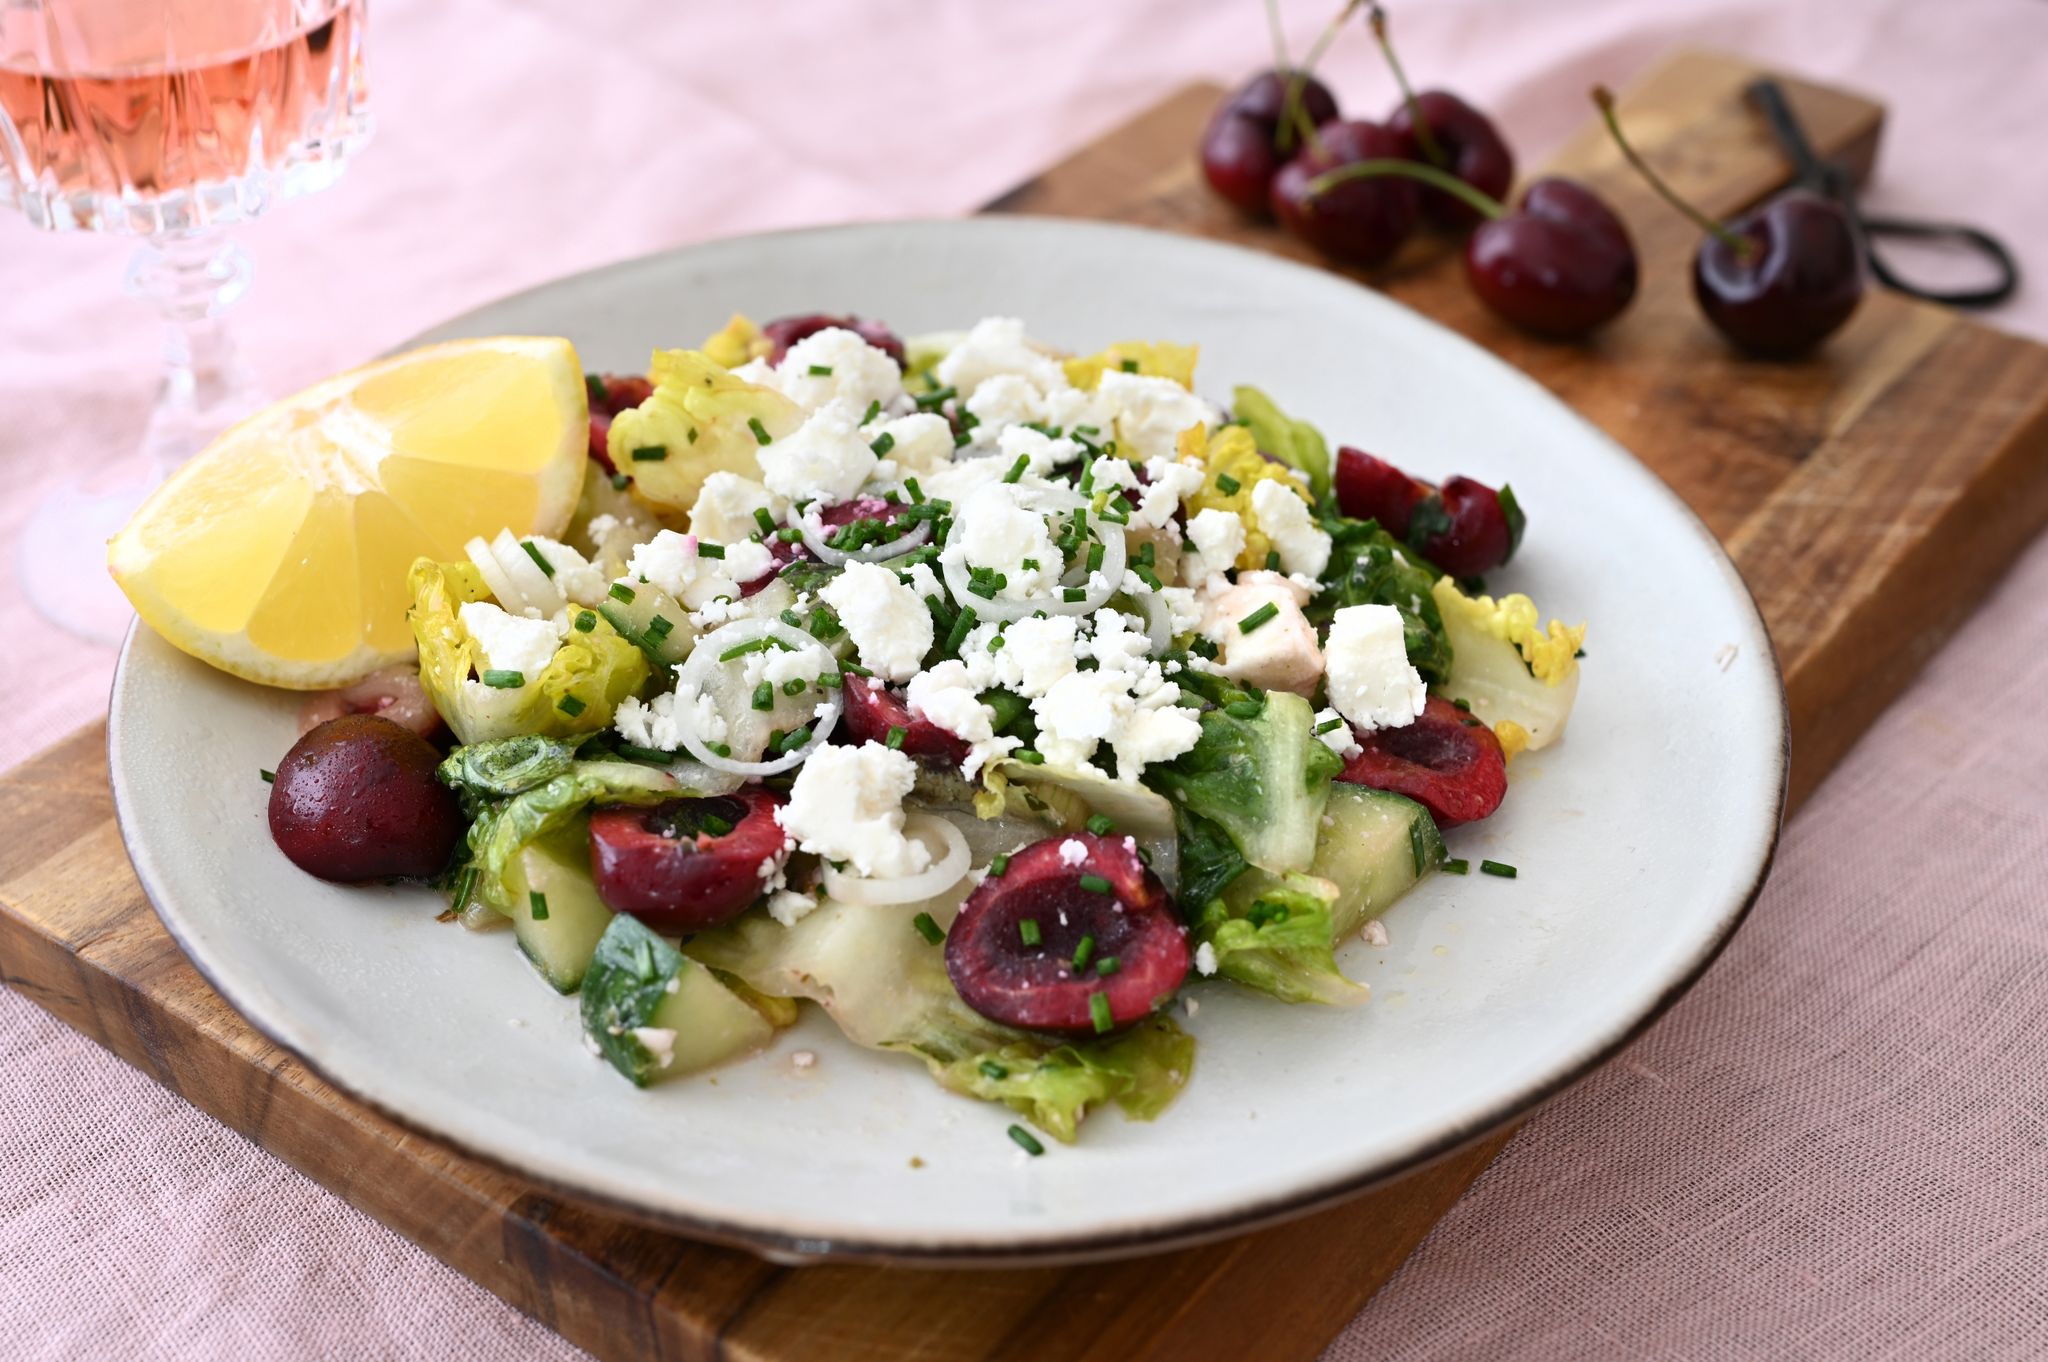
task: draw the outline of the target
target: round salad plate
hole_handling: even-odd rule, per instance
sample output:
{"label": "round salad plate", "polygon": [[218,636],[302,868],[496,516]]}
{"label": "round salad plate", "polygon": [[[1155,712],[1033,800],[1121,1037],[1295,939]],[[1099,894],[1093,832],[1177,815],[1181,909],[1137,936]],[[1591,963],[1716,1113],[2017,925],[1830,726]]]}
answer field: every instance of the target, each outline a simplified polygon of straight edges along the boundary
{"label": "round salad plate", "polygon": [[589,370],[640,371],[653,347],[694,345],[738,310],[758,318],[819,310],[882,317],[901,333],[961,328],[988,314],[1024,317],[1034,336],[1080,353],[1128,338],[1199,342],[1198,387],[1215,400],[1250,382],[1328,435],[1421,471],[1512,483],[1531,520],[1521,553],[1489,586],[1530,593],[1546,614],[1591,624],[1581,690],[1566,739],[1515,761],[1511,793],[1495,818],[1449,834],[1451,856],[1513,863],[1519,878],[1431,876],[1386,914],[1387,946],[1351,942],[1338,958],[1373,994],[1357,1009],[1289,1006],[1220,982],[1193,986],[1182,1020],[1200,1048],[1185,1094],[1152,1124],[1096,1113],[1075,1143],[1031,1159],[1004,1137],[1010,1112],[943,1092],[914,1059],[856,1050],[813,1008],[763,1056],[641,1091],[585,1051],[574,1001],[553,995],[504,936],[437,923],[438,899],[426,888],[338,888],[302,875],[270,843],[260,779],[292,743],[298,696],[245,684],[189,659],[144,629],[130,635],[111,695],[110,766],[120,824],[142,886],[187,955],[240,1014],[341,1088],[411,1127],[551,1188],[687,1233],[777,1254],[992,1264],[1108,1256],[1191,1242],[1309,1210],[1416,1166],[1529,1110],[1616,1053],[1697,978],[1738,924],[1764,880],[1781,818],[1787,765],[1784,699],[1768,638],[1741,580],[1704,527],[1650,472],[1520,373],[1399,304],[1329,273],[1212,242],[1121,227],[1026,218],[849,226],[713,242],[572,277],[477,310],[422,339],[515,332],[568,335]]}

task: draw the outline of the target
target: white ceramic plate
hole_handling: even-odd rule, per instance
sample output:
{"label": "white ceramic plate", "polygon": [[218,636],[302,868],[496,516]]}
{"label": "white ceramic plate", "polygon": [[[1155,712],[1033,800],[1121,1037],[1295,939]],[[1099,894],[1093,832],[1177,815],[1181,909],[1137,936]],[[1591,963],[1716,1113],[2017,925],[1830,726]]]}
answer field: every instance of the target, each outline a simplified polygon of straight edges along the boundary
{"label": "white ceramic plate", "polygon": [[[962,1262],[1072,1258],[1157,1248],[1300,1212],[1417,1164],[1509,1119],[1581,1076],[1666,1007],[1718,951],[1761,885],[1779,826],[1786,766],[1784,700],[1767,638],[1743,585],[1705,529],[1659,481],[1526,377],[1399,305],[1333,275],[1208,241],[1046,219],[855,226],[717,242],[582,275],[485,307],[428,336],[566,333],[591,369],[638,371],[652,346],[693,344],[739,310],[759,318],[825,309],[882,317],[903,333],[962,326],[991,313],[1026,317],[1034,334],[1081,352],[1127,337],[1199,341],[1201,387],[1214,399],[1249,381],[1328,433],[1422,471],[1512,481],[1532,519],[1524,551],[1494,587],[1529,591],[1547,612],[1592,623],[1582,689],[1567,740],[1515,763],[1512,793],[1495,819],[1449,837],[1453,856],[1514,862],[1520,879],[1433,877],[1390,912],[1388,948],[1347,947],[1341,961],[1374,995],[1357,1011],[1287,1006],[1222,985],[1199,987],[1197,1071],[1181,1100],[1152,1125],[1097,1114],[1077,1144],[1028,1160],[1003,1137],[1010,1113],[941,1092],[914,1061],[854,1050],[815,1012],[760,1059],[642,1093],[585,1053],[573,1005],[541,984],[503,933],[479,937],[433,920],[439,904],[425,889],[338,889],[298,873],[270,844],[259,772],[291,744],[296,697],[246,685],[189,660],[146,631],[131,636],[113,689],[109,758],[120,823],[143,887],[188,955],[242,1015],[338,1085],[410,1125],[550,1185],[689,1232],[788,1255],[867,1255]],[[809,1071],[790,1063],[800,1048],[821,1056]]]}

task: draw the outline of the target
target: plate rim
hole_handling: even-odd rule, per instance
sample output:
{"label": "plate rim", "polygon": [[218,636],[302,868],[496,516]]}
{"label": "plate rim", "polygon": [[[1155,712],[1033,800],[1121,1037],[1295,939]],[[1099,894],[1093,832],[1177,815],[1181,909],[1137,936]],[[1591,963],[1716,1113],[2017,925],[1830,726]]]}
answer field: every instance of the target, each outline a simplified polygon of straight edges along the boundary
{"label": "plate rim", "polygon": [[1528,1116],[1599,1069],[1665,1016],[1722,954],[1755,905],[1773,868],[1786,817],[1790,768],[1789,706],[1776,646],[1750,589],[1712,531],[1652,468],[1521,369],[1418,310],[1341,273],[1235,244],[1133,225],[1074,218],[996,215],[958,219],[912,218],[790,228],[706,239],[552,278],[478,305],[429,327],[383,354],[405,350],[497,308],[710,248],[811,237],[918,231],[1015,230],[1146,238],[1255,258],[1264,266],[1309,273],[1326,285],[1355,289],[1410,315],[1567,415],[1591,439],[1643,475],[1648,495],[1663,497],[1705,550],[1746,618],[1755,650],[1766,663],[1776,725],[1774,812],[1748,884],[1722,912],[1699,947],[1633,1018],[1477,1114],[1446,1126],[1388,1162],[1225,1209],[1094,1231],[983,1235],[821,1236],[651,1206],[520,1165],[361,1091],[308,1052],[285,1040],[224,984],[179,926],[145,843],[132,835],[121,749],[124,680],[143,624],[132,620],[116,663],[108,709],[107,758],[117,831],[149,906],[188,962],[241,1019],[330,1087],[410,1133],[559,1197],[684,1237],[739,1248],[785,1263],[842,1262],[997,1268],[1097,1261],[1163,1252],[1244,1234],[1325,1209],[1408,1175]]}

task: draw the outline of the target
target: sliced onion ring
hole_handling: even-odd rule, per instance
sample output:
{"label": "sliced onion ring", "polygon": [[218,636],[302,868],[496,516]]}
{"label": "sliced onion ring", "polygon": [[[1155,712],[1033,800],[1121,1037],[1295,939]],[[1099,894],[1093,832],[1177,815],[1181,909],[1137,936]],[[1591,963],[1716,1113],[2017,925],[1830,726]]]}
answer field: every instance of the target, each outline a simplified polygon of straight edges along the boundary
{"label": "sliced onion ring", "polygon": [[480,536],[470,539],[464,546],[465,555],[483,578],[486,585],[504,609],[513,614],[521,614],[528,604],[523,595],[500,566],[489,542]]}
{"label": "sliced onion ring", "polygon": [[1136,598],[1144,616],[1151,649],[1154,656],[1164,656],[1171,647],[1173,638],[1173,613],[1170,604],[1157,592],[1140,593]]}
{"label": "sliced onion ring", "polygon": [[1099,591],[1090,586],[1079,600],[1065,600],[1064,592],[1018,599],[999,595],[985,600],[968,590],[972,579],[963,558],[941,557],[940,562],[946,584],[957,604],[972,604],[980,620],[1012,621],[1040,612],[1052,615],[1085,615],[1098,609],[1120,588],[1128,560],[1123,528],[1109,524],[1114,533],[1104,533],[1104,522],[1090,520],[1088,533],[1104,546],[1104,559],[1099,572],[1106,585]]}
{"label": "sliced onion ring", "polygon": [[[774,619],[735,621],[700,637],[676,674],[677,691],[687,687],[699,694],[712,667],[719,665],[719,656],[732,647],[766,637],[776,638],[797,651],[814,650],[821,660],[820,674],[838,669],[831,652],[810,635]],[[769,761],[744,761],[717,755],[679,712],[678,735],[684,747],[704,765],[718,771],[745,776],[770,775],[795,767],[826,741],[842,714],[843,701],[839,690],[825,690],[824,713],[813,719],[811,739],[801,748]]]}
{"label": "sliced onion ring", "polygon": [[930,814],[914,813],[905,816],[904,832],[938,854],[930,867],[913,875],[883,879],[870,878],[835,869],[828,861],[822,871],[822,885],[830,897],[855,906],[884,906],[913,903],[931,899],[954,887],[970,868],[970,852],[963,834],[947,820]]}
{"label": "sliced onion ring", "polygon": [[839,550],[827,544],[823,523],[807,514],[797,518],[796,525],[807,548],[828,566],[840,566],[849,561],[876,563],[907,553],[929,541],[932,526],[927,518],[919,520],[908,530],[891,540],[851,551]]}

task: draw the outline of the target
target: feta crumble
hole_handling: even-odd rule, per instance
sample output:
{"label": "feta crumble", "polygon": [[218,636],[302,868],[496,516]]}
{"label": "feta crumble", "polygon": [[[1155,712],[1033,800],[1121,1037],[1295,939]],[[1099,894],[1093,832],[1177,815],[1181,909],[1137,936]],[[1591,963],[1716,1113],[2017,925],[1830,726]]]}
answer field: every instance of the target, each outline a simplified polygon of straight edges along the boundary
{"label": "feta crumble", "polygon": [[841,574],[820,592],[821,598],[833,608],[857,648],[862,666],[888,681],[907,681],[917,675],[922,659],[934,642],[934,625],[930,614],[916,590],[902,583],[891,570],[874,564],[849,561]]}
{"label": "feta crumble", "polygon": [[1212,943],[1205,941],[1198,946],[1194,960],[1196,970],[1202,977],[1211,977],[1217,973],[1218,964],[1214,948]]}
{"label": "feta crumble", "polygon": [[1406,726],[1421,715],[1426,701],[1426,686],[1406,655],[1402,617],[1394,607],[1380,603],[1340,608],[1334,615],[1327,639],[1326,677],[1329,700],[1339,714],[1366,731]]}
{"label": "feta crumble", "polygon": [[905,836],[902,800],[915,788],[916,764],[903,753],[871,741],[858,747],[821,746],[800,766],[786,803],[775,811],[775,818],[802,851],[851,866],[860,875],[877,878],[898,878],[918,873],[930,865],[930,852],[922,842]]}

